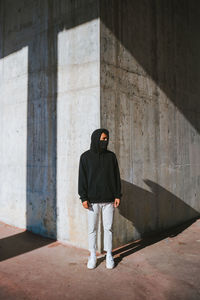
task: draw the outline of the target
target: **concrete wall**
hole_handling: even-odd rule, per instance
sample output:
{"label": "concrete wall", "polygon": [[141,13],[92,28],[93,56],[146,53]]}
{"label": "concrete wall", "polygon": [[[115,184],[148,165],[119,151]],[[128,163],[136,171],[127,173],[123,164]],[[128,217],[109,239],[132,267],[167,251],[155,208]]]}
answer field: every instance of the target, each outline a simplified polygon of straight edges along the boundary
{"label": "concrete wall", "polygon": [[[68,0],[28,1],[0,0],[0,102],[0,138],[2,142],[0,146],[0,220],[13,225],[28,229],[38,234],[58,239],[84,248],[88,248],[87,231],[87,211],[83,208],[78,195],[78,166],[80,154],[89,148],[91,132],[100,126],[109,128],[111,138],[109,146],[117,155],[121,172],[123,197],[121,206],[115,210],[113,248],[150,233],[167,228],[199,215],[200,207],[199,195],[200,187],[199,155],[200,151],[199,85],[200,69],[199,53],[200,43],[198,36],[200,4],[196,1],[170,1]],[[98,236],[98,251],[103,250],[103,225],[100,218]]]}
{"label": "concrete wall", "polygon": [[0,2],[0,10],[1,14],[0,23],[0,97],[1,101],[0,118],[1,125],[0,136],[1,142],[0,151],[0,177],[1,181],[0,190],[0,219],[5,222],[22,228],[26,228],[35,233],[71,243],[84,248],[88,246],[87,233],[87,212],[82,206],[78,193],[78,166],[80,154],[89,148],[91,132],[100,126],[100,59],[98,5],[98,1],[94,0],[84,1],[52,1],[21,1],[8,0]]}
{"label": "concrete wall", "polygon": [[200,148],[200,104],[199,100],[200,92],[200,87],[198,83],[200,78],[200,40],[198,36],[200,6],[198,1],[180,1],[163,1],[124,1],[113,0],[100,2],[101,34],[101,125],[110,128],[112,141],[110,148],[115,151],[118,158],[123,182],[123,193],[122,204],[115,213],[114,230],[114,247],[121,245],[155,231],[162,230],[185,221],[199,215],[200,209],[200,170],[199,166]]}
{"label": "concrete wall", "polygon": [[0,219],[4,222],[24,228],[26,227],[26,158],[27,118],[27,90],[28,76],[27,72],[28,62],[28,50],[26,46],[20,50],[8,55],[2,60],[0,60],[0,108],[0,137],[1,141],[0,146],[0,202],[1,200]]}
{"label": "concrete wall", "polygon": [[100,70],[99,19],[95,19],[70,29],[61,31],[58,36],[58,87],[57,118],[58,122],[57,137],[57,183],[58,233],[57,238],[64,241],[69,241],[75,245],[87,248],[88,239],[87,236],[87,210],[83,208],[81,201],[77,193],[78,189],[78,174],[79,160],[81,153],[87,150],[90,145],[90,136],[93,130],[100,127]]}
{"label": "concrete wall", "polygon": [[[52,20],[50,3],[40,1],[10,1],[1,1],[1,62],[4,67],[1,71],[1,76],[6,79],[0,83],[4,93],[1,99],[4,103],[2,130],[0,134],[3,141],[4,157],[1,156],[1,172],[5,178],[1,177],[6,194],[2,188],[0,197],[3,214],[2,221],[6,215],[7,223],[27,229],[39,234],[51,237],[56,237],[56,130],[56,89],[57,83],[56,79],[57,73],[56,50],[55,46],[56,36],[54,31],[50,31],[49,26]],[[12,150],[12,160],[8,155],[9,146]],[[10,141],[5,135],[9,129]],[[15,160],[17,168],[13,169]],[[10,87],[6,86],[10,80]],[[13,186],[12,182],[17,182]]]}

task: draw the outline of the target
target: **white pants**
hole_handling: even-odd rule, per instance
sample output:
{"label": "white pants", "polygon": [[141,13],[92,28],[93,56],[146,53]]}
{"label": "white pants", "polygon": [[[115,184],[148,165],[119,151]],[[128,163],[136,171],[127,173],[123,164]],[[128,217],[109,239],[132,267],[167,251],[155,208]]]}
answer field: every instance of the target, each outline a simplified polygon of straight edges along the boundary
{"label": "white pants", "polygon": [[110,202],[112,203],[90,203],[90,206],[88,210],[88,237],[89,251],[96,251],[96,243],[97,229],[99,214],[100,209],[102,209],[102,215],[104,231],[104,250],[107,251],[112,251],[112,239],[113,227],[112,229],[114,210],[114,202]]}

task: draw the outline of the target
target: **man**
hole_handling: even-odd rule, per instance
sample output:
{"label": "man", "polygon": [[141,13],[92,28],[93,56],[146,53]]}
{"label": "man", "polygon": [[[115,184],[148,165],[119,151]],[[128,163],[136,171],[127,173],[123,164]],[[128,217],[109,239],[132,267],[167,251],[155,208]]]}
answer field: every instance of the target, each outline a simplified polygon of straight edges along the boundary
{"label": "man", "polygon": [[88,239],[90,255],[87,265],[89,269],[95,268],[97,260],[96,255],[96,241],[98,218],[100,209],[102,209],[102,213],[104,232],[104,250],[107,251],[106,256],[106,267],[111,270],[114,266],[114,260],[112,254],[112,237],[113,229],[112,229],[114,209],[119,206],[122,195],[121,190],[121,184],[120,173],[117,159],[115,153],[107,149],[109,138],[109,131],[104,128],[102,128],[92,131],[90,149],[81,154],[79,164],[78,191],[83,207],[88,210]]}

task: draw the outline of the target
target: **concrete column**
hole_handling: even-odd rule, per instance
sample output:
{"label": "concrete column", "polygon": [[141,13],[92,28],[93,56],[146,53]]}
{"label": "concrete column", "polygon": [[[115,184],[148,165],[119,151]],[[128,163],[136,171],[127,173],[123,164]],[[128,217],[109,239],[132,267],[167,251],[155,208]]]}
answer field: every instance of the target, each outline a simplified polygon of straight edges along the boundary
{"label": "concrete column", "polygon": [[57,139],[57,181],[58,239],[68,241],[73,244],[82,247],[87,248],[88,239],[87,236],[87,210],[83,208],[81,201],[77,195],[78,187],[78,172],[79,160],[81,153],[89,149],[90,145],[90,136],[93,130],[100,126],[100,87],[99,52],[100,47],[99,40],[99,19],[95,19],[70,29],[65,29],[58,34],[58,97],[57,118],[58,122]]}
{"label": "concrete column", "polygon": [[199,163],[200,151],[200,129],[199,118],[200,106],[199,101],[200,89],[198,84],[200,73],[200,61],[198,53],[200,46],[197,31],[200,25],[198,15],[200,11],[200,5],[196,2],[185,1],[181,6],[169,1],[117,1],[100,1],[100,36],[101,54],[100,58],[101,68],[101,126],[109,128],[111,135],[111,150],[115,151],[118,158],[123,184],[123,194],[122,203],[115,215],[114,230],[114,248],[157,231],[166,229],[198,216],[200,212],[200,187],[199,183],[200,177]]}

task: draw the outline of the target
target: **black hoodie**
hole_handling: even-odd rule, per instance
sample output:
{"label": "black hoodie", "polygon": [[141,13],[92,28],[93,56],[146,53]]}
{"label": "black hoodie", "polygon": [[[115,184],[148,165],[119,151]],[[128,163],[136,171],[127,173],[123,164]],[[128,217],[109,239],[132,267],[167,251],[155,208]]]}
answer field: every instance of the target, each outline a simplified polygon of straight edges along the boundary
{"label": "black hoodie", "polygon": [[104,128],[94,130],[91,136],[91,140],[90,149],[81,154],[79,164],[78,191],[78,193],[82,202],[87,200],[91,203],[114,202],[115,198],[122,198],[121,188],[120,171],[119,172],[118,162],[115,153],[107,149],[107,146],[103,150],[100,146],[100,137],[103,131],[108,137],[109,142],[109,131]]}

